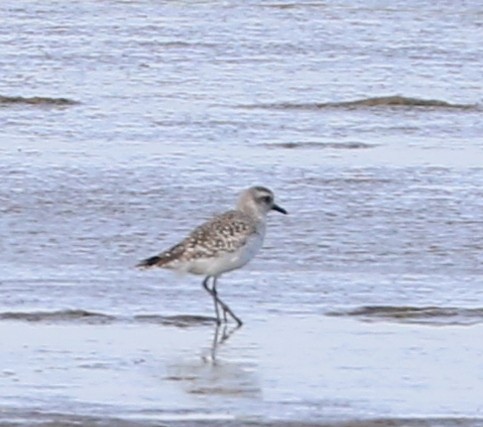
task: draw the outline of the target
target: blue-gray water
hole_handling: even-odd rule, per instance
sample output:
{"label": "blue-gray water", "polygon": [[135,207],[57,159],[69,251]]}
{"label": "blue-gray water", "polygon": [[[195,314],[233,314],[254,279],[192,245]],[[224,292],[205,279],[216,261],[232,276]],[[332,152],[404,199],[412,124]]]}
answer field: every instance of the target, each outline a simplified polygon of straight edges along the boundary
{"label": "blue-gray water", "polygon": [[[374,418],[388,425],[483,426],[483,108],[483,6],[480,2],[286,1],[101,1],[5,0],[0,6],[0,333],[0,423],[112,425],[240,425],[247,422],[369,425]],[[204,316],[212,316],[212,304],[196,277],[178,277],[166,271],[140,272],[133,268],[137,261],[171,245],[212,214],[230,208],[240,190],[255,183],[271,187],[290,216],[271,214],[265,247],[246,269],[223,276],[218,289],[246,325],[225,338]]]}

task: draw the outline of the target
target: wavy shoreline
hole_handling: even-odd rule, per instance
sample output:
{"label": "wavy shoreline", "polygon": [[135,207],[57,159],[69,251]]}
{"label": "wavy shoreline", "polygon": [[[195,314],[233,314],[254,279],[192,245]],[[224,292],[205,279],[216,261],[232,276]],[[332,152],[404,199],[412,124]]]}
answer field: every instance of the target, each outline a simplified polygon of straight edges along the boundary
{"label": "wavy shoreline", "polygon": [[[440,307],[436,306],[425,306],[419,307],[382,305],[380,306],[363,306],[345,310],[328,311],[326,315],[332,317],[353,317],[372,322],[379,321],[388,321],[442,326],[453,325],[470,325],[483,323],[483,308]],[[129,316],[119,316],[111,314],[92,312],[80,309],[68,309],[59,311],[0,312],[0,321],[16,321],[34,323],[68,323],[91,324],[135,323],[154,324],[165,326],[185,327],[215,324],[215,318],[201,315],[173,315],[141,314]]]}

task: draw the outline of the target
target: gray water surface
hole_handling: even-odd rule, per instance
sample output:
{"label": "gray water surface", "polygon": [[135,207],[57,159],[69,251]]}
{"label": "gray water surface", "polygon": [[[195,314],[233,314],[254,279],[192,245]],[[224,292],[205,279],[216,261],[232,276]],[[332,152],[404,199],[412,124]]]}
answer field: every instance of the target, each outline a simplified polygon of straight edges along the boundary
{"label": "gray water surface", "polygon": [[[0,253],[0,424],[5,425],[231,425],[450,426],[483,426],[483,236],[482,5],[478,2],[366,2],[354,0],[332,2],[82,1],[6,0],[0,5]],[[271,187],[290,215],[271,215],[264,249],[248,267],[220,278],[219,292],[246,324],[240,329],[214,327],[212,301],[201,288],[200,278],[134,269],[136,262],[172,245],[213,214],[231,208],[240,189],[256,184]]]}

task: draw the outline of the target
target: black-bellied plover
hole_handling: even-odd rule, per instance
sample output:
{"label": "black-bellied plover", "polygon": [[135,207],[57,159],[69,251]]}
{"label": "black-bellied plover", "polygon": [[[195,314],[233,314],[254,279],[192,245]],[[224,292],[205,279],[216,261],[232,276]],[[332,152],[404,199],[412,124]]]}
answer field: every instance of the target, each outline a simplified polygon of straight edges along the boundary
{"label": "black-bellied plover", "polygon": [[[227,323],[227,313],[241,326],[242,322],[220,298],[216,289],[217,281],[221,274],[243,267],[256,255],[263,243],[266,227],[266,215],[271,209],[286,214],[286,210],[275,204],[273,192],[264,187],[256,186],[245,190],[240,194],[235,210],[231,210],[217,216],[196,228],[182,241],[168,250],[139,262],[138,268],[160,267],[193,274],[206,276],[202,283],[203,287],[212,296],[214,303],[217,323],[221,324],[220,307],[223,313],[223,320]],[[212,287],[208,285],[212,278]]]}

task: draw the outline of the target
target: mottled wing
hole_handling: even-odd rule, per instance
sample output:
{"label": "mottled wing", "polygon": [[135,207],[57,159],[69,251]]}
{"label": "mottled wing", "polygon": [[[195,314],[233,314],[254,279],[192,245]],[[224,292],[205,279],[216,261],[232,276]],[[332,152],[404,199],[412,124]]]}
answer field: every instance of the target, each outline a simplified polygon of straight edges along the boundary
{"label": "mottled wing", "polygon": [[195,258],[208,258],[217,256],[221,252],[233,252],[237,250],[245,244],[248,238],[256,232],[255,224],[244,214],[238,211],[229,211],[212,219],[198,227],[181,243],[184,247],[185,255]]}
{"label": "mottled wing", "polygon": [[250,237],[257,232],[256,227],[249,217],[239,211],[230,211],[218,216],[194,229],[192,233],[181,242],[163,253],[147,259],[138,264],[139,267],[149,267],[153,266],[166,267],[174,266],[177,261],[187,261],[204,258],[210,258],[215,257],[221,253],[234,252],[244,245]]}

